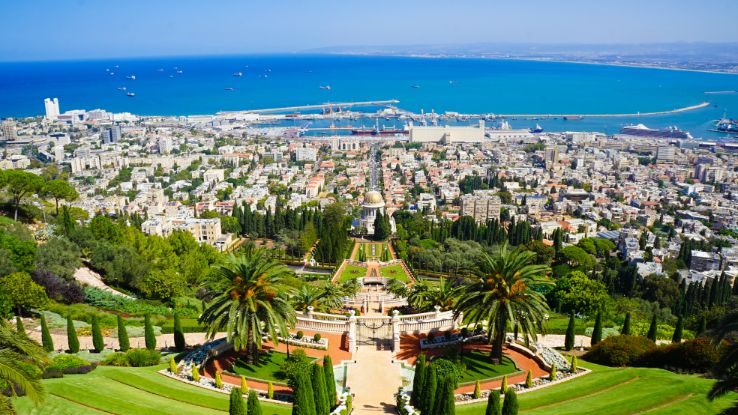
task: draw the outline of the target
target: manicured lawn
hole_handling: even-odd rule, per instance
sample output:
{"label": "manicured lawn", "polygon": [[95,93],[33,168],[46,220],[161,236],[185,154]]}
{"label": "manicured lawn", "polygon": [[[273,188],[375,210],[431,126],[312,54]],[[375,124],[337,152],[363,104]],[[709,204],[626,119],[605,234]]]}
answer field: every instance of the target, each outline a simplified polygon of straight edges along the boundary
{"label": "manicured lawn", "polygon": [[518,372],[518,369],[513,361],[505,356],[501,365],[495,365],[490,362],[489,353],[479,352],[464,352],[464,363],[466,367],[460,378],[460,384],[475,381],[499,377],[508,374]]}
{"label": "manicured lawn", "polygon": [[[732,403],[738,396],[733,394],[714,402],[707,401],[705,395],[714,381],[691,375],[681,375],[659,369],[633,368],[610,368],[584,363],[583,366],[593,369],[593,373],[561,384],[533,392],[519,395],[520,413],[528,415],[560,414],[597,414],[620,415],[643,413],[654,414],[687,414],[692,415],[717,414]],[[456,408],[456,415],[482,415],[485,411],[485,404],[464,405]]]}
{"label": "manicured lawn", "polygon": [[260,353],[257,364],[248,364],[242,359],[237,360],[231,369],[231,371],[239,375],[242,375],[248,378],[276,382],[285,382],[286,380],[281,370],[281,368],[287,357],[287,353],[271,352],[266,353]]}
{"label": "manicured lawn", "polygon": [[[99,367],[94,371],[86,375],[68,375],[61,379],[51,379],[43,381],[46,392],[46,401],[37,408],[27,398],[13,399],[14,404],[19,414],[85,415],[106,413],[120,415],[140,414],[145,415],[202,415],[228,412],[228,395],[189,385],[156,373],[163,366],[147,368],[131,368]],[[290,415],[291,407],[287,405],[278,405],[262,402],[262,408],[265,415]]]}
{"label": "manicured lawn", "polygon": [[338,280],[340,282],[345,282],[354,279],[361,278],[365,276],[368,268],[352,265],[347,263]]}
{"label": "manicured lawn", "polygon": [[403,282],[409,282],[409,279],[402,265],[398,264],[394,264],[392,265],[384,266],[380,268],[380,273],[382,277],[396,279]]}
{"label": "manicured lawn", "polygon": [[[180,321],[184,333],[206,332],[204,326],[200,325],[196,318],[181,318]],[[174,320],[173,319],[165,321],[161,326],[162,333],[166,334],[174,332]]]}

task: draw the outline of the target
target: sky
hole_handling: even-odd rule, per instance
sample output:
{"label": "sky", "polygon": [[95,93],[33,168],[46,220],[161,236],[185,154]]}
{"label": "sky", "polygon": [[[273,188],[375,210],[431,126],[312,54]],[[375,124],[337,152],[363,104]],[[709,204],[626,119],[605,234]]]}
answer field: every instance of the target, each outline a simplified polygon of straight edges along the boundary
{"label": "sky", "polygon": [[368,45],[390,46],[428,44],[511,43],[655,43],[682,42],[738,42],[738,0],[450,0],[365,0],[233,0],[131,0],[119,1],[97,0],[0,0],[0,14],[3,18],[0,33],[0,61],[80,59],[100,59],[114,57],[126,57],[299,52],[315,48]]}

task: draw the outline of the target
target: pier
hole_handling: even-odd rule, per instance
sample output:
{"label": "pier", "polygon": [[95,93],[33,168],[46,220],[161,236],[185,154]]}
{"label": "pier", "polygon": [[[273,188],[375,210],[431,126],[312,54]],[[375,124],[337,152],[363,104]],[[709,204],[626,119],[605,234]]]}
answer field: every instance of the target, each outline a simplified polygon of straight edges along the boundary
{"label": "pier", "polygon": [[552,118],[575,117],[600,118],[638,117],[642,117],[668,115],[673,114],[691,111],[707,107],[711,104],[708,102],[702,102],[702,103],[686,107],[679,108],[671,110],[652,112],[624,113],[598,114],[585,114],[581,113],[577,114],[573,113],[567,114],[495,114],[495,117],[500,118]]}
{"label": "pier", "polygon": [[262,114],[269,113],[296,112],[310,110],[319,110],[337,108],[366,107],[364,106],[382,106],[398,104],[400,100],[396,100],[391,100],[368,101],[356,102],[347,102],[331,103],[308,105],[273,108],[235,111],[229,111],[219,112],[215,115],[222,116],[245,114]]}

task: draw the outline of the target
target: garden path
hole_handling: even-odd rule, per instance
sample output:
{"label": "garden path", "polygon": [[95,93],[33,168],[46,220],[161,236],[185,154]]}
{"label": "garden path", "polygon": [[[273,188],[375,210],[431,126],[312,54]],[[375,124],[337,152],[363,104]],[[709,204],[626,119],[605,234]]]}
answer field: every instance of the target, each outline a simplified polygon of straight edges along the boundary
{"label": "garden path", "polygon": [[400,363],[393,360],[393,353],[389,350],[377,350],[377,346],[369,345],[361,345],[354,355],[356,364],[349,366],[347,384],[351,388],[351,392],[355,395],[353,407],[353,414],[360,415],[395,414],[395,394],[402,383]]}

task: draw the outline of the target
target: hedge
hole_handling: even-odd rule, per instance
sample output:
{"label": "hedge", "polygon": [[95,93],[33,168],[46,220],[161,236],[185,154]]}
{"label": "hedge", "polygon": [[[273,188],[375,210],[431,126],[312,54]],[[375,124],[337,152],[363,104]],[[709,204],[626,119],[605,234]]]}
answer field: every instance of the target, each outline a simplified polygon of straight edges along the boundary
{"label": "hedge", "polygon": [[655,347],[655,344],[647,338],[639,336],[620,335],[609,337],[591,348],[583,357],[587,360],[596,363],[608,366],[631,366],[635,364],[642,355]]}

